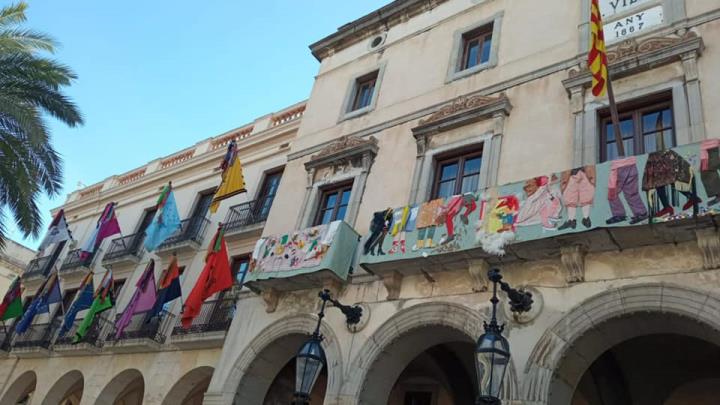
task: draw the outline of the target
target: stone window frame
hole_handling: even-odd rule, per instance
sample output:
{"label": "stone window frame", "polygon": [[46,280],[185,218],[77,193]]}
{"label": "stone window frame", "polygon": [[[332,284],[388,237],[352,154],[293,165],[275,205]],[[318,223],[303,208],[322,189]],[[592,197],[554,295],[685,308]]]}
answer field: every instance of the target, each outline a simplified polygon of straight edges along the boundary
{"label": "stone window frame", "polygon": [[[382,84],[382,81],[387,63],[383,62],[375,67],[366,70],[359,74],[354,75],[348,84],[345,97],[341,109],[338,123],[350,119],[366,114],[374,110],[376,106]],[[368,106],[354,110],[350,110],[356,94],[358,90],[358,80],[371,74],[377,71],[377,76],[373,92],[372,98]]]}
{"label": "stone window frame", "polygon": [[[483,151],[481,168],[477,190],[481,192],[497,185],[502,139],[506,120],[512,110],[512,106],[509,100],[503,93],[495,97],[477,96],[461,97],[451,102],[424,120],[421,120],[418,126],[412,129],[416,141],[417,153],[409,200],[409,204],[419,204],[430,199],[432,191],[436,165],[436,157],[469,147],[477,148],[482,147]],[[479,121],[489,120],[493,120],[492,128],[481,133],[470,135],[461,140],[434,147],[430,147],[432,137],[442,132],[461,127],[467,126]]]}
{"label": "stone window frame", "polygon": [[[608,50],[611,77],[616,80],[672,63],[680,62],[684,75],[669,81],[616,94],[617,103],[621,103],[663,92],[672,92],[672,99],[676,141],[678,146],[701,141],[706,138],[704,123],[703,106],[697,62],[704,49],[703,41],[692,30],[675,35],[659,37],[634,38],[612,47]],[[574,118],[573,153],[573,167],[599,163],[600,154],[599,117],[598,110],[609,108],[607,98],[595,99],[588,90],[592,79],[586,67],[583,64],[580,72],[574,69],[569,71],[569,77],[562,82],[569,95],[572,114]]]}
{"label": "stone window frame", "polygon": [[[497,66],[501,31],[504,12],[501,11],[485,19],[479,21],[469,26],[464,27],[455,31],[453,35],[453,41],[447,73],[446,83],[465,78],[480,72]],[[464,50],[464,36],[468,33],[479,29],[492,23],[492,35],[490,56],[488,62],[482,63],[467,69],[461,70],[461,57]]]}
{"label": "stone window frame", "polygon": [[[303,229],[313,226],[323,190],[334,185],[352,182],[350,198],[343,221],[351,226],[355,224],[371,167],[378,152],[377,139],[372,136],[365,139],[353,136],[344,136],[331,142],[322,150],[305,163],[305,167],[307,174],[307,183],[304,197],[300,207],[298,218],[295,225],[295,229]],[[316,175],[319,170],[341,166],[350,167],[344,173],[333,176],[326,180],[315,180]],[[358,167],[353,167],[353,160],[359,162]]]}
{"label": "stone window frame", "polygon": [[[621,19],[640,10],[646,10],[659,5],[663,5],[663,16],[664,22],[661,24],[638,34],[627,37],[626,39],[635,39],[652,34],[667,28],[683,20],[687,17],[685,5],[685,0],[654,0],[643,4],[626,12],[613,16],[612,20]],[[578,28],[579,42],[578,52],[582,54],[589,52],[590,42],[590,9],[591,3],[587,0],[578,0],[581,4],[581,8],[580,20]],[[612,43],[608,46],[615,46],[624,40]],[[603,23],[608,23],[604,19]]]}

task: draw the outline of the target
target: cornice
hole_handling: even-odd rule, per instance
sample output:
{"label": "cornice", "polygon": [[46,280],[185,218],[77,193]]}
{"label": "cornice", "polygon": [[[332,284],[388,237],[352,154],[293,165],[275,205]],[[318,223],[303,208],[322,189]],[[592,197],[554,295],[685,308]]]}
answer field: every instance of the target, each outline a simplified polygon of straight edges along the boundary
{"label": "cornice", "polygon": [[378,140],[372,136],[367,139],[351,136],[344,136],[332,142],[323,149],[317,154],[312,156],[310,160],[304,164],[307,170],[331,165],[339,161],[345,160],[349,158],[360,157],[368,153],[373,158],[377,155],[378,149]]}
{"label": "cornice", "polygon": [[428,117],[419,121],[419,125],[412,129],[413,135],[416,139],[470,124],[479,121],[491,118],[499,114],[508,117],[512,109],[512,105],[507,97],[504,93],[501,93],[496,97],[477,95],[471,96],[461,96],[444,105]]}

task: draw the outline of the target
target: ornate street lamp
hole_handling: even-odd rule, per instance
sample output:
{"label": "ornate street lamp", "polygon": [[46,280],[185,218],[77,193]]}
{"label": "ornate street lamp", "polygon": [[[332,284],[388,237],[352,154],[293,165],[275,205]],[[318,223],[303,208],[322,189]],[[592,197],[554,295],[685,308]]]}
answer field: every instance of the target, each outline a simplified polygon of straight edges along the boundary
{"label": "ornate street lamp", "polygon": [[479,396],[476,405],[501,405],[500,392],[507,367],[511,358],[509,343],[502,335],[505,325],[499,325],[496,318],[497,306],[499,300],[497,296],[497,288],[499,283],[501,289],[508,294],[511,311],[518,313],[530,311],[533,302],[531,293],[526,291],[513,289],[507,283],[503,282],[499,269],[491,269],[488,273],[489,280],[493,282],[493,295],[491,299],[492,307],[492,315],[490,323],[484,322],[485,333],[479,337],[476,348],[476,362]]}
{"label": "ornate street lamp", "polygon": [[362,308],[358,306],[347,306],[332,298],[329,290],[325,289],[318,294],[322,301],[320,312],[318,314],[318,321],[315,330],[310,338],[300,349],[297,355],[296,362],[296,388],[292,405],[309,405],[309,399],[313,388],[323,368],[327,364],[324,350],[320,344],[324,338],[320,331],[321,322],[325,315],[324,311],[328,300],[345,315],[347,324],[352,325],[359,323],[362,313]]}

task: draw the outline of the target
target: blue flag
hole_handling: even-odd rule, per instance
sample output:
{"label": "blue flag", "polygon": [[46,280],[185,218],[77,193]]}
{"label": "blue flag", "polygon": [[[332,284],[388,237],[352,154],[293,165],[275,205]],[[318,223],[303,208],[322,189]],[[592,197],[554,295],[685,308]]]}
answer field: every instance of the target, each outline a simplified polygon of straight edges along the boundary
{"label": "blue flag", "polygon": [[32,301],[20,319],[17,323],[15,327],[15,334],[21,334],[25,333],[30,326],[37,312],[38,305],[39,305],[42,298],[40,296],[36,296]]}
{"label": "blue flag", "polygon": [[55,303],[62,301],[62,295],[58,276],[56,271],[49,276],[48,282],[45,287],[43,294],[41,294],[39,303],[37,307],[37,313],[49,313],[49,305]]}
{"label": "blue flag", "polygon": [[180,273],[177,258],[174,254],[170,263],[161,276],[160,281],[158,285],[158,289],[156,301],[152,309],[148,313],[146,320],[147,323],[154,317],[160,314],[165,304],[177,298],[181,297]]}
{"label": "blue flag", "polygon": [[91,271],[86,278],[75,299],[68,310],[67,308],[60,331],[59,336],[64,336],[71,328],[76,318],[78,312],[89,309],[94,299],[94,291],[93,274]]}
{"label": "blue flag", "polygon": [[146,235],[144,242],[145,247],[148,252],[155,250],[159,246],[168,238],[181,228],[181,224],[174,195],[170,183],[162,191],[157,203],[157,208],[155,216],[152,222],[145,231]]}

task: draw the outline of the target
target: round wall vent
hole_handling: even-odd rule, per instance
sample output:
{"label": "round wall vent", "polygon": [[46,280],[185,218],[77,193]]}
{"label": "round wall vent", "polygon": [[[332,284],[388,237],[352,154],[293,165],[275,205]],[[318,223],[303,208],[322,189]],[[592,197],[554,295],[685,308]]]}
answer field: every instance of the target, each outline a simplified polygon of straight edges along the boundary
{"label": "round wall vent", "polygon": [[383,33],[373,37],[370,41],[369,46],[370,49],[375,49],[379,47],[384,44],[387,36],[387,33]]}

